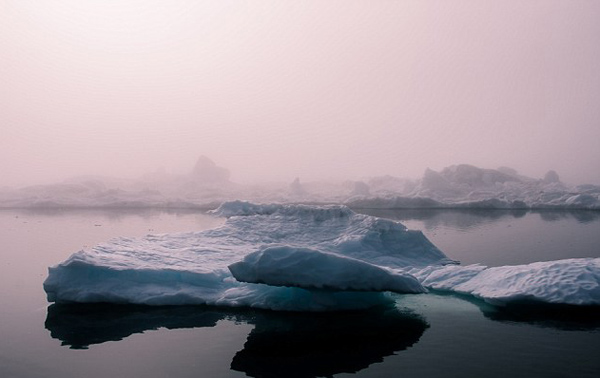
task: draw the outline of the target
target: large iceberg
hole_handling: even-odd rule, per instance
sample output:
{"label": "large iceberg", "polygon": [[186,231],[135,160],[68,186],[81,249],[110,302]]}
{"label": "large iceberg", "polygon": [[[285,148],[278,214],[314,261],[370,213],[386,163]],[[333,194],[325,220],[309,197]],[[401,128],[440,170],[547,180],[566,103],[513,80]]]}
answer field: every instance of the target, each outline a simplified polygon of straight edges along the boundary
{"label": "large iceberg", "polygon": [[344,206],[277,205],[260,205],[247,202],[235,201],[222,204],[213,214],[229,218],[221,227],[205,231],[147,236],[141,239],[119,238],[76,253],[63,262],[49,269],[49,275],[44,284],[49,301],[61,303],[76,302],[90,303],[99,302],[163,305],[202,304],[225,306],[244,306],[277,310],[314,311],[357,309],[392,303],[393,299],[387,292],[406,293],[423,293],[427,288],[473,295],[496,305],[523,301],[578,305],[600,305],[600,259],[573,259],[524,265],[487,268],[479,265],[461,266],[446,256],[419,231],[409,230],[398,222],[356,213]]}
{"label": "large iceberg", "polygon": [[[207,231],[147,236],[141,239],[121,238],[76,253],[50,270],[44,285],[49,302],[103,302],[159,305],[204,304],[227,306],[245,306],[281,310],[319,310],[364,308],[392,301],[383,291],[388,290],[403,293],[418,293],[426,291],[414,276],[398,268],[453,263],[420,232],[409,230],[397,222],[358,214],[343,206],[259,205],[237,201],[223,204],[214,214],[229,217],[223,226]],[[230,271],[230,267],[245,281],[264,282],[269,284],[239,282]],[[257,254],[265,257],[275,254],[281,255],[266,264]],[[263,277],[270,270],[279,271],[275,278]],[[250,272],[258,274],[252,279]]]}

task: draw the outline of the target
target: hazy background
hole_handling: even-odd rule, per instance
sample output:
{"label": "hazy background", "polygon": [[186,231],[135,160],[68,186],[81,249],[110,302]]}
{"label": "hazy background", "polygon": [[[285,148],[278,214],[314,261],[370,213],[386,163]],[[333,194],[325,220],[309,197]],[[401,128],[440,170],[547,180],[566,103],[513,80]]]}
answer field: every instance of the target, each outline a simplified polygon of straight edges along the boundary
{"label": "hazy background", "polygon": [[419,178],[426,167],[437,170],[452,164],[467,163],[486,168],[510,166],[529,176],[540,177],[549,169],[557,170],[564,182],[600,184],[600,1],[378,1],[374,0],[236,1],[67,0],[57,1],[0,0],[0,186],[50,182],[81,174],[135,176],[162,167],[173,174],[190,170],[201,153],[231,171],[233,181],[351,178],[386,174]]}

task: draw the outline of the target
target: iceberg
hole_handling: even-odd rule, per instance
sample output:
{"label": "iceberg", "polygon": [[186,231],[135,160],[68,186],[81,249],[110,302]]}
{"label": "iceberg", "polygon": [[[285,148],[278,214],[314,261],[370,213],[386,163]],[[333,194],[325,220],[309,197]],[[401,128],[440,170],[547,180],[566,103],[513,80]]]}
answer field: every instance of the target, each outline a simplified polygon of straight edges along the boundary
{"label": "iceberg", "polygon": [[44,286],[49,302],[66,303],[114,303],[156,305],[177,305],[200,304],[234,307],[251,307],[275,310],[298,311],[323,311],[361,309],[393,303],[395,299],[389,293],[413,294],[426,292],[428,288],[475,296],[495,305],[522,302],[580,305],[600,305],[600,258],[572,259],[516,266],[488,267],[477,265],[460,266],[431,243],[420,231],[410,230],[398,222],[356,213],[347,207],[339,205],[311,205],[257,204],[240,201],[225,202],[212,214],[227,218],[222,226],[205,231],[147,236],[143,238],[119,238],[75,253],[63,262],[50,268]]}
{"label": "iceberg", "polygon": [[344,203],[353,208],[404,208],[503,209],[577,209],[600,210],[600,191],[596,185],[583,185],[576,187],[570,187],[560,181],[559,175],[554,171],[550,171],[540,180],[518,174],[516,170],[504,167],[497,169],[485,169],[466,164],[460,164],[447,167],[438,172],[427,169],[421,179],[416,181],[413,186],[406,186],[403,190],[396,187],[387,191],[380,187],[369,195],[347,198]]}
{"label": "iceberg", "polygon": [[[410,266],[426,266],[453,263],[419,231],[408,230],[399,223],[356,213],[344,206],[260,205],[239,201],[223,203],[213,214],[229,217],[221,227],[205,231],[147,236],[139,239],[122,237],[73,254],[65,261],[51,268],[43,285],[49,301],[61,303],[75,302],[84,303],[101,302],[158,305],[204,304],[235,307],[244,306],[277,310],[315,311],[365,308],[393,302],[385,290],[406,293],[417,293],[426,291],[413,276],[406,272],[392,269]],[[299,252],[270,265],[279,270],[276,286],[272,285],[274,278],[262,277],[270,266],[260,265],[260,278],[248,279],[252,257],[272,255],[290,251]],[[295,263],[304,269],[284,269],[283,264]],[[264,283],[239,282],[230,271],[236,272],[244,280]]]}

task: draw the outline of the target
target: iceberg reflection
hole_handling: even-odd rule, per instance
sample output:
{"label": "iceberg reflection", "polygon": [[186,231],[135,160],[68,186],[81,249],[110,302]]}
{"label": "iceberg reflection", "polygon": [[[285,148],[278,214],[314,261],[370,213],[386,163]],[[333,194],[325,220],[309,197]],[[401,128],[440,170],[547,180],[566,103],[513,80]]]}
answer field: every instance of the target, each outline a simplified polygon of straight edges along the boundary
{"label": "iceberg reflection", "polygon": [[68,346],[72,349],[86,349],[91,345],[112,341],[119,341],[132,335],[162,328],[172,329],[214,327],[218,321],[235,315],[234,311],[225,312],[202,306],[152,306],[130,305],[96,304],[52,304],[48,309],[45,327],[50,331],[51,337],[62,341],[62,345]]}
{"label": "iceberg reflection", "polygon": [[340,373],[353,373],[364,369],[374,363],[382,362],[384,357],[406,349],[416,344],[429,325],[421,316],[394,308],[381,308],[364,311],[321,313],[276,312],[250,309],[225,309],[207,306],[144,306],[97,304],[54,304],[49,306],[45,326],[53,337],[73,349],[86,349],[91,345],[121,340],[133,334],[160,328],[172,329],[214,327],[218,321],[224,319],[254,325],[242,350],[236,353],[231,363],[231,369],[243,372],[252,377],[271,377],[288,376],[299,377],[328,376]]}
{"label": "iceberg reflection", "polygon": [[382,362],[384,357],[409,348],[418,342],[428,325],[419,315],[395,310],[386,311],[367,311],[343,313],[295,313],[279,314],[272,313],[257,319],[256,326],[250,333],[243,349],[236,354],[230,367],[234,370],[241,371],[252,377],[301,377],[330,376],[341,373],[355,373],[375,363]]}

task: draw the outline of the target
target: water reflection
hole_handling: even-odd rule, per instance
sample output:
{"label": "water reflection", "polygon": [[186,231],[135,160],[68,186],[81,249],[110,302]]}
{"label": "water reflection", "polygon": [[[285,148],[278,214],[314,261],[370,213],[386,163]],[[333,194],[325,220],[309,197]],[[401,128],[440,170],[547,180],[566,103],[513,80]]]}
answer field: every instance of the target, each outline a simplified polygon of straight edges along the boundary
{"label": "water reflection", "polygon": [[568,219],[575,219],[578,223],[585,224],[595,222],[600,220],[600,211],[588,210],[571,211],[541,210],[532,212],[539,215],[542,220],[549,222],[553,222]]}
{"label": "water reflection", "polygon": [[54,304],[49,306],[45,326],[51,332],[51,337],[61,340],[63,345],[68,346],[72,349],[87,349],[89,345],[98,344],[110,341],[119,341],[133,334],[142,333],[146,330],[189,328],[214,327],[218,321],[232,315],[221,311],[195,306],[174,306],[173,307],[95,304]]}
{"label": "water reflection", "polygon": [[332,376],[339,373],[354,373],[364,369],[373,363],[382,362],[384,357],[406,349],[417,343],[428,325],[421,317],[410,313],[404,313],[396,310],[344,313],[329,313],[309,314],[303,313],[273,314],[257,319],[256,326],[249,335],[243,349],[234,356],[231,366],[233,370],[241,371],[252,377],[299,377]]}
{"label": "water reflection", "polygon": [[422,221],[426,229],[433,229],[441,227],[448,227],[455,230],[467,232],[478,228],[484,225],[498,222],[504,220],[519,219],[524,217],[529,214],[536,214],[543,220],[549,222],[572,219],[583,224],[600,221],[600,211],[588,210],[534,210],[530,211],[521,209],[509,210],[485,209],[359,209],[358,212],[379,217],[400,221]]}
{"label": "water reflection", "polygon": [[569,331],[596,331],[600,330],[600,307],[596,306],[578,306],[558,305],[523,303],[518,303],[503,307],[479,306],[485,317],[492,320],[507,323],[519,323],[526,324],[538,327]]}
{"label": "water reflection", "polygon": [[69,207],[65,208],[57,207],[41,207],[37,208],[27,208],[11,209],[7,210],[25,216],[47,217],[51,218],[64,216],[75,217],[96,217],[110,221],[122,220],[131,217],[138,217],[145,220],[149,220],[157,218],[164,214],[174,216],[206,215],[208,209],[202,207],[172,208],[165,207],[165,208],[156,207],[152,208],[136,207],[118,207],[112,208],[108,207],[90,208],[83,207],[81,208],[76,208]]}
{"label": "water reflection", "polygon": [[121,340],[133,334],[160,328],[174,329],[185,328],[214,327],[219,320],[226,319],[254,325],[242,350],[233,357],[230,369],[243,372],[252,377],[302,377],[329,376],[340,373],[354,373],[366,368],[371,364],[383,361],[384,357],[406,349],[417,343],[429,324],[420,316],[410,312],[387,308],[364,311],[336,313],[287,313],[242,309],[224,309],[201,306],[157,307],[112,305],[74,305],[54,304],[49,307],[45,325],[52,337],[61,340],[63,345],[76,349],[88,348],[90,345]]}
{"label": "water reflection", "polygon": [[495,306],[471,295],[435,290],[431,290],[430,294],[440,297],[447,297],[456,298],[469,303],[477,307],[486,318],[493,321],[504,323],[519,324],[543,328],[548,328],[566,331],[600,331],[600,306],[582,306],[559,304],[550,304],[542,302],[524,301],[518,301],[507,304],[503,306]]}
{"label": "water reflection", "polygon": [[476,263],[488,266],[518,265],[541,261],[546,261],[573,258],[600,257],[600,211],[584,210],[579,211],[553,210],[538,211],[508,210],[437,210],[433,209],[417,210],[364,210],[369,214],[400,221],[409,228],[423,231],[426,237],[448,256],[466,265]]}

